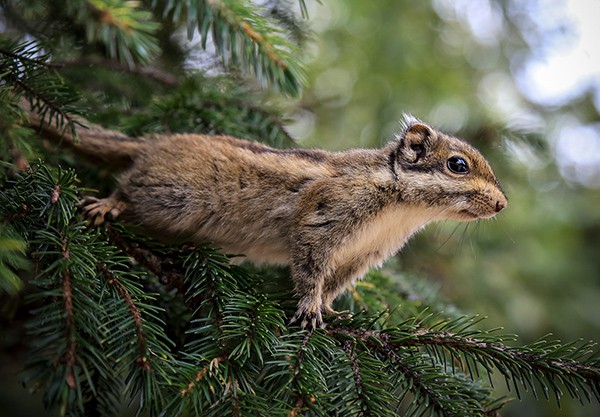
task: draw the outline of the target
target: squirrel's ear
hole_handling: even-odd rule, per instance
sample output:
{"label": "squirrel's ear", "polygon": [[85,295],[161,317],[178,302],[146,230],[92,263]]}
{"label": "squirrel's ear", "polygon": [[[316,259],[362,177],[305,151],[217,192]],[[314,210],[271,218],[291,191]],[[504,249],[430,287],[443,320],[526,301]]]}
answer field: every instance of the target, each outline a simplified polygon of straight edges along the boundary
{"label": "squirrel's ear", "polygon": [[435,138],[435,132],[428,126],[420,122],[414,122],[409,125],[401,135],[398,150],[398,156],[410,163],[415,163],[425,156],[426,156],[430,149],[432,142]]}

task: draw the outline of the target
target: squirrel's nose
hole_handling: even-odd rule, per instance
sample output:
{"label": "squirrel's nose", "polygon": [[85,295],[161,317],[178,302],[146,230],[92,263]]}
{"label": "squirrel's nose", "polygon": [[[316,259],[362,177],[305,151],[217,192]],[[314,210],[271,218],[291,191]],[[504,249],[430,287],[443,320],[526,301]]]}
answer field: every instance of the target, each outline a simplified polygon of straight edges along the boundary
{"label": "squirrel's nose", "polygon": [[502,201],[497,201],[496,203],[495,210],[497,214],[499,212],[506,207],[506,203]]}

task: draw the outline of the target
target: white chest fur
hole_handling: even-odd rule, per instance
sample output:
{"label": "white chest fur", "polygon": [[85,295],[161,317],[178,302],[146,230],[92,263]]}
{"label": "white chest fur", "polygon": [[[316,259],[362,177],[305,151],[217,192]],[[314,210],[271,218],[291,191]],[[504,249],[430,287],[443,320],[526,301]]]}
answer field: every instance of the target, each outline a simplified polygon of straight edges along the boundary
{"label": "white chest fur", "polygon": [[368,268],[381,265],[385,260],[402,248],[409,238],[428,223],[436,219],[438,212],[430,208],[397,206],[384,209],[372,219],[364,223],[358,232],[349,237],[345,243],[340,246],[333,256],[333,262],[334,268],[352,263],[357,266],[352,278],[356,278],[364,274]]}

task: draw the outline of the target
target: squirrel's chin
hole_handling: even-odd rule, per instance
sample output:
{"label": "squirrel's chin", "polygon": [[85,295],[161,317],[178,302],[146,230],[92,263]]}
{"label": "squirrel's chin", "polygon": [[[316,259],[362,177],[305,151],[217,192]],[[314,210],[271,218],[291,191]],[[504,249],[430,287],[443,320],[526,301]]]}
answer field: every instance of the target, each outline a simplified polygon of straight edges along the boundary
{"label": "squirrel's chin", "polygon": [[458,214],[459,220],[462,221],[472,221],[477,220],[481,217],[479,215],[471,211],[467,210],[461,210]]}
{"label": "squirrel's chin", "polygon": [[485,219],[494,217],[497,213],[477,213],[473,211],[467,209],[463,209],[458,212],[455,219],[461,221],[473,221],[481,219]]}

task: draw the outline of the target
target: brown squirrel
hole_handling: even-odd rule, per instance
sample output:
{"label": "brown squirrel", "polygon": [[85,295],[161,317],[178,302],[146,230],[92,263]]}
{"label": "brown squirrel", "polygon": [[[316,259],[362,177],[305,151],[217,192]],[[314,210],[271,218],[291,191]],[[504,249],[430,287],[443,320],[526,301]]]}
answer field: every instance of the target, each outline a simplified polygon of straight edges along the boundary
{"label": "brown squirrel", "polygon": [[138,223],[150,233],[174,241],[212,242],[228,253],[245,254],[248,260],[257,263],[290,265],[296,293],[300,298],[293,320],[309,330],[323,325],[322,314],[336,314],[331,308],[332,301],[372,266],[377,266],[399,250],[411,236],[430,222],[449,219],[467,221],[492,217],[507,205],[507,199],[486,159],[475,149],[460,139],[444,134],[411,117],[405,117],[402,132],[381,149],[359,149],[340,152],[300,149],[276,149],[254,142],[229,137],[194,134],[163,135],[144,140],[96,127],[78,129],[79,140],[75,141],[70,133],[43,122],[34,114],[30,114],[30,124],[38,129],[44,137],[58,141],[99,162],[123,171],[119,178],[119,185],[112,195],[104,199],[86,198],[83,202],[83,213],[91,223],[99,226],[108,216]]}

